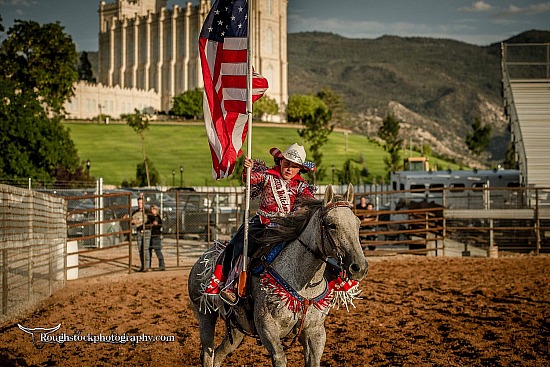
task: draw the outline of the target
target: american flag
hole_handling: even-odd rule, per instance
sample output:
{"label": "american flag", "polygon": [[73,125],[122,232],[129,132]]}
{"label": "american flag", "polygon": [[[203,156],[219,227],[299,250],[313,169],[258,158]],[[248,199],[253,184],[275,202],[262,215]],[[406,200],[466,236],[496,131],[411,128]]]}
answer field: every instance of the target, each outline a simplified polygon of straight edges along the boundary
{"label": "american flag", "polygon": [[[247,40],[248,22],[248,0],[216,0],[203,25],[199,39],[199,48],[204,86],[203,104],[205,124],[213,162],[213,178],[218,179],[226,177],[232,173],[237,157],[242,153],[241,148],[248,132],[247,99],[248,44]],[[253,81],[253,102],[260,98],[268,87],[267,80],[254,72]]]}

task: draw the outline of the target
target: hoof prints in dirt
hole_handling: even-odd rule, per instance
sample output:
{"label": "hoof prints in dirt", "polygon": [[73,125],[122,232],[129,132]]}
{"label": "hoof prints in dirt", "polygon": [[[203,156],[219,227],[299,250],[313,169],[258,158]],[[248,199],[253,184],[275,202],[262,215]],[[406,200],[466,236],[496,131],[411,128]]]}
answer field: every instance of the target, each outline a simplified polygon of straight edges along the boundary
{"label": "hoof prints in dirt", "polygon": [[[479,366],[550,366],[550,324],[547,317],[550,307],[550,286],[547,273],[550,266],[550,257],[509,257],[500,259],[397,257],[371,263],[370,272],[361,285],[363,299],[355,302],[357,308],[349,311],[333,309],[327,318],[327,341],[322,361],[323,366]],[[192,311],[188,308],[187,273],[159,272],[144,274],[137,273],[117,278],[79,280],[71,282],[36,309],[17,319],[0,326],[3,349],[0,353],[1,366],[49,365],[66,366],[108,366],[112,365],[135,366],[150,365],[165,367],[200,365],[198,326]],[[79,343],[50,344],[39,350],[35,348],[29,336],[18,329],[17,322],[29,327],[51,327],[61,323],[63,332],[68,334],[76,330],[90,334],[171,335],[176,341],[135,344]],[[226,359],[226,366],[271,366],[265,347],[255,345],[255,340],[246,338],[241,348]],[[287,354],[290,366],[303,366],[300,346],[294,345]],[[226,329],[221,321],[217,329],[217,342]]]}

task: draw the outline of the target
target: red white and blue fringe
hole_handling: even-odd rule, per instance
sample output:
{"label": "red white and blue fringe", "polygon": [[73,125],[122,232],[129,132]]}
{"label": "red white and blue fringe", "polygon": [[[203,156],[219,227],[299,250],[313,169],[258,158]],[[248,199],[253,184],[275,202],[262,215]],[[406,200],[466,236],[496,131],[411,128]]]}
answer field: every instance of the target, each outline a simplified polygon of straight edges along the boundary
{"label": "red white and blue fringe", "polygon": [[[312,303],[315,308],[327,314],[331,308],[339,309],[344,306],[349,313],[350,306],[356,308],[353,300],[362,299],[360,296],[359,282],[350,280],[345,281],[339,277],[335,279],[327,282],[327,286],[324,293],[312,300]],[[204,266],[204,270],[198,274],[201,279],[201,296],[199,302],[199,312],[205,313],[218,312],[227,312],[227,308],[223,306],[223,300],[217,295],[210,295],[205,292],[217,262],[218,258],[229,242],[214,241],[214,246],[203,255],[201,262]],[[303,306],[303,298],[291,289],[286,288],[281,284],[283,281],[277,280],[271,273],[267,272],[261,277],[260,282],[265,290],[271,294],[271,298],[273,302],[278,303],[280,307],[285,307],[294,313],[301,313]]]}

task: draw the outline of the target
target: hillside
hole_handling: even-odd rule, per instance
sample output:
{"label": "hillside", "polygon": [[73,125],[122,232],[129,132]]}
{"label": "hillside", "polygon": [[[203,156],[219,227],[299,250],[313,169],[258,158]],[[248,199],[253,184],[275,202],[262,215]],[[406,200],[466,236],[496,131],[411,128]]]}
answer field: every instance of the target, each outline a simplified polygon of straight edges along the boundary
{"label": "hillside", "polygon": [[[375,39],[351,39],[328,33],[309,32],[288,34],[289,95],[315,93],[327,87],[342,95],[347,105],[348,117],[337,124],[361,134],[376,138],[378,129],[387,113],[392,113],[402,121],[401,136],[405,142],[417,146],[428,144],[435,153],[450,157],[466,166],[481,167],[502,162],[510,143],[510,137],[502,105],[500,59],[500,43],[483,47],[452,40],[412,37],[385,36]],[[464,141],[472,122],[478,117],[493,127],[493,136],[488,153],[477,159],[470,154]],[[532,30],[502,41],[510,43],[550,42],[550,32]],[[90,51],[89,56],[95,74],[97,71],[97,53]]]}
{"label": "hillside", "polygon": [[[469,165],[480,166],[485,163],[502,161],[510,140],[501,100],[500,51],[496,52],[496,46],[481,47],[451,40],[411,37],[384,36],[377,39],[351,39],[328,33],[310,32],[288,35],[289,85],[289,94],[301,94],[314,93],[327,86],[344,96],[350,116],[342,125],[374,137],[383,118],[389,111],[403,121],[401,131],[404,141],[412,139],[414,145],[429,144],[435,153],[445,154]],[[477,116],[493,126],[493,137],[489,153],[477,164],[469,154],[464,141],[472,123]],[[550,41],[550,31],[530,31],[508,40],[515,43]]]}
{"label": "hillside", "polygon": [[[203,123],[178,123],[166,124],[153,122],[145,134],[145,145],[147,154],[160,176],[162,186],[176,184],[183,180],[183,186],[200,186],[204,185],[221,186],[239,184],[226,179],[218,181],[212,180],[212,169],[209,148]],[[108,124],[101,124],[82,122],[65,122],[64,126],[69,129],[71,138],[75,143],[79,157],[84,161],[91,160],[90,175],[103,178],[105,184],[118,185],[124,180],[135,178],[136,165],[142,161],[139,136],[125,123],[116,120]],[[364,157],[364,165],[370,172],[368,183],[376,182],[380,183],[384,174],[384,165],[383,160],[386,155],[382,147],[359,134],[346,134],[342,131],[333,131],[324,147],[323,165],[327,171],[334,165],[336,178],[347,159],[359,160]],[[252,155],[270,164],[274,161],[269,153],[269,149],[276,146],[282,149],[295,142],[299,142],[298,126],[289,124],[275,126],[257,123],[254,127],[253,148]],[[429,161],[432,166],[436,165],[442,169],[450,168],[454,170],[460,167],[432,156]],[[321,184],[331,183],[332,179],[330,173],[317,183]],[[184,166],[184,172],[180,178],[179,166]]]}

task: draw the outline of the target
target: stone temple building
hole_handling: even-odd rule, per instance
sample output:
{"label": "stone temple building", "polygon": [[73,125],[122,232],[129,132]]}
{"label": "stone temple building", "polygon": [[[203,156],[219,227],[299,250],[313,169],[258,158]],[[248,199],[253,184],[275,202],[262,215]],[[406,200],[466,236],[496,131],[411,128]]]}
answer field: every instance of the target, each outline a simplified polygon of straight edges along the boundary
{"label": "stone temple building", "polygon": [[[120,113],[132,112],[134,108],[146,108],[166,112],[170,110],[173,97],[183,92],[203,86],[198,48],[198,37],[203,23],[211,7],[211,1],[201,0],[194,6],[190,1],[181,6],[175,4],[171,10],[166,7],[166,0],[117,0],[112,3],[101,1],[99,8],[98,84],[95,88],[82,82],[77,85],[75,98],[68,106],[68,112],[75,117],[79,105],[90,113],[93,108],[96,116],[101,112],[117,118]],[[268,80],[270,85],[266,95],[276,100],[282,110],[288,99],[287,82],[287,0],[250,0],[253,18],[253,67]],[[148,106],[143,101],[148,101],[152,104]],[[92,96],[87,98],[83,93]]]}

